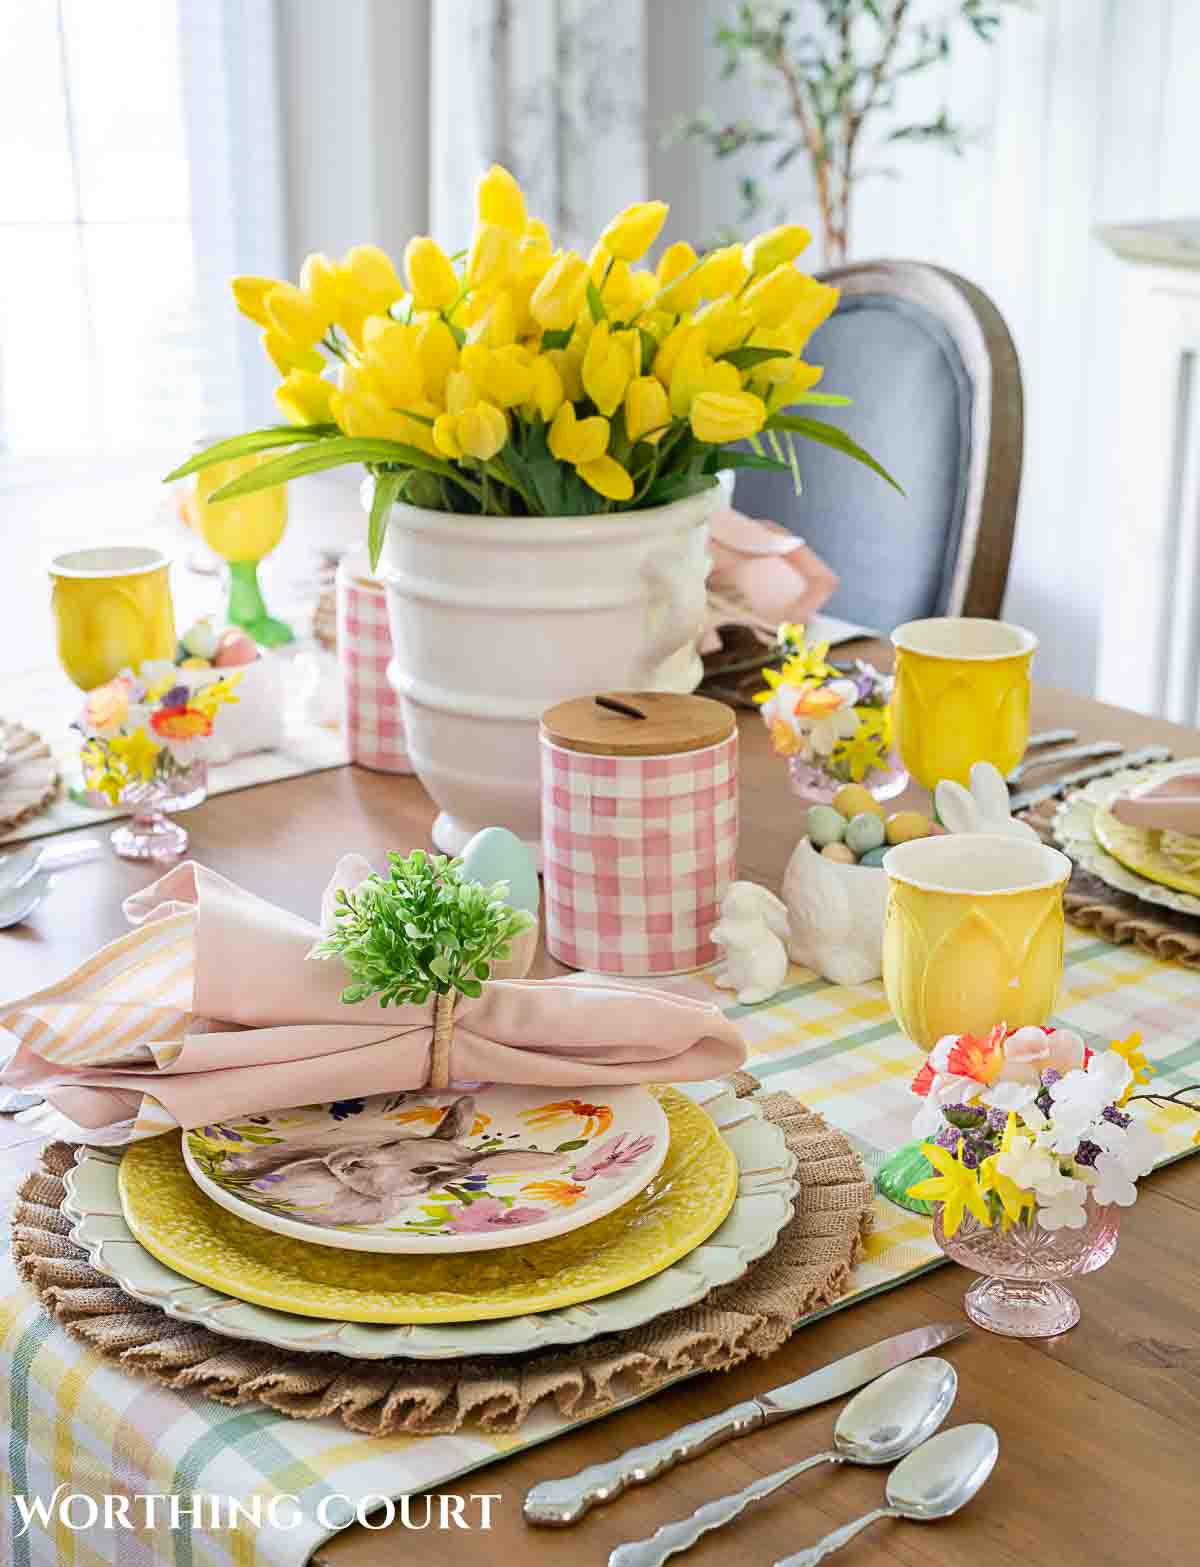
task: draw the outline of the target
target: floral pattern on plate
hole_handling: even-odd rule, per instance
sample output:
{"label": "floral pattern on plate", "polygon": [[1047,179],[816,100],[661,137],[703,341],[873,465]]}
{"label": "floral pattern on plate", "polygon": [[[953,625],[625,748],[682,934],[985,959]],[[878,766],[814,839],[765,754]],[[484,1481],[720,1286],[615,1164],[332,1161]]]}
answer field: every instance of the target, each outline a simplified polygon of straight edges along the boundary
{"label": "floral pattern on plate", "polygon": [[196,1128],[184,1137],[184,1155],[191,1177],[215,1202],[272,1231],[347,1249],[387,1252],[425,1252],[491,1249],[561,1234],[601,1217],[635,1195],[656,1175],[666,1156],[669,1132],[657,1100],[643,1088],[612,1088],[595,1102],[544,1089],[489,1087],[474,1091],[397,1093],[250,1116],[233,1123]]}

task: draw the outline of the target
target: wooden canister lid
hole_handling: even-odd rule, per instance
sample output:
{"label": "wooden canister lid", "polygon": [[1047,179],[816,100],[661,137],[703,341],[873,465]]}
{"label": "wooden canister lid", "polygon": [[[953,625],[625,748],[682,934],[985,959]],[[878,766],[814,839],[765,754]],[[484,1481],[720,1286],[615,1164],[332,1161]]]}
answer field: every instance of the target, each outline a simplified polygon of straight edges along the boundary
{"label": "wooden canister lid", "polygon": [[697,696],[664,692],[605,692],[604,701],[619,703],[646,715],[640,718],[600,704],[596,697],[582,697],[560,702],[542,715],[542,732],[552,744],[572,751],[615,756],[659,756],[701,750],[730,738],[737,724],[732,710],[720,702]]}

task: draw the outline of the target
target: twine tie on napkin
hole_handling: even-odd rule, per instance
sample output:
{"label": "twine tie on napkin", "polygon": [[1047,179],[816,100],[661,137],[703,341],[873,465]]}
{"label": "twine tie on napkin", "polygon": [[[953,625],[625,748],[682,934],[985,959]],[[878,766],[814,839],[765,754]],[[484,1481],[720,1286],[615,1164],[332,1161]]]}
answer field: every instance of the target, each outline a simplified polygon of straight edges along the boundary
{"label": "twine tie on napkin", "polygon": [[[350,1005],[340,1000],[347,973],[338,961],[308,961],[321,929],[257,897],[204,867],[186,863],[126,902],[126,915],[136,926],[55,985],[0,1008],[0,1022],[19,1042],[0,1084],[38,1092],[80,1128],[80,1140],[108,1145],[173,1129],[222,1124],[231,1117],[402,1090],[440,1090],[454,1081],[576,1088],[712,1079],[738,1068],[746,1056],[740,1032],[716,1005],[615,980],[576,975],[540,982],[492,975],[478,996],[437,996],[430,1001],[385,1007],[373,1000]],[[344,865],[334,879],[346,885]]]}

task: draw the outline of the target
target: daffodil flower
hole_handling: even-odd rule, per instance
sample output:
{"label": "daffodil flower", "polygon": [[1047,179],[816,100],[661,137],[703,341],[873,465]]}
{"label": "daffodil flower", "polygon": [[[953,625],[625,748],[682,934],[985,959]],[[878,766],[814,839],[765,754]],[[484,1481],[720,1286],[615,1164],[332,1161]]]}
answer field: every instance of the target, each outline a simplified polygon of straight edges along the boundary
{"label": "daffodil flower", "polygon": [[954,1236],[961,1225],[964,1213],[968,1211],[985,1227],[991,1227],[991,1217],[982,1193],[977,1172],[967,1167],[963,1161],[964,1142],[960,1137],[956,1156],[935,1144],[922,1144],[921,1151],[939,1173],[908,1188],[908,1195],[919,1199],[943,1204],[942,1222],[945,1235]]}

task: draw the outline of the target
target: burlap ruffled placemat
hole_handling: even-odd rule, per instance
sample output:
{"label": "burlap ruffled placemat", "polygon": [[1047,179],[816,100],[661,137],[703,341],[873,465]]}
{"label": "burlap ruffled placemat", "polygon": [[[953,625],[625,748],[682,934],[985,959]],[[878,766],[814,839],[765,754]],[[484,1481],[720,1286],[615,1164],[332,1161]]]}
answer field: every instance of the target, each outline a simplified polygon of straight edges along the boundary
{"label": "burlap ruffled placemat", "polygon": [[[293,1353],[232,1339],[176,1320],[128,1295],[92,1266],[83,1251],[69,1240],[69,1222],[62,1213],[63,1174],[74,1161],[73,1145],[53,1143],[43,1153],[42,1167],[23,1181],[12,1218],[13,1251],[18,1271],[51,1316],[98,1355],[175,1390],[197,1390],[227,1405],[262,1404],[298,1419],[335,1416],[354,1431],[372,1434],[452,1432],[470,1420],[491,1431],[512,1431],[544,1400],[551,1400],[561,1415],[576,1419],[596,1414],[634,1392],[650,1391],[688,1372],[727,1370],[753,1356],[767,1357],[781,1346],[802,1318],[841,1296],[870,1226],[871,1185],[847,1138],[784,1092],[759,1095],[764,1117],[780,1126],[797,1160],[800,1188],[793,1215],[774,1249],[739,1280],[714,1290],[704,1301],[632,1331],[575,1346],[518,1356],[430,1362],[398,1358],[367,1362],[334,1355]],[[759,1089],[756,1079],[741,1073],[731,1080],[740,1098]]]}
{"label": "burlap ruffled placemat", "polygon": [[[1149,903],[1112,887],[1077,865],[1064,892],[1064,912],[1069,922],[1118,945],[1132,942],[1159,960],[1175,962],[1200,971],[1200,923],[1192,916]],[[1049,800],[1024,816],[1039,832],[1046,843],[1056,845],[1051,823],[1059,802]]]}

